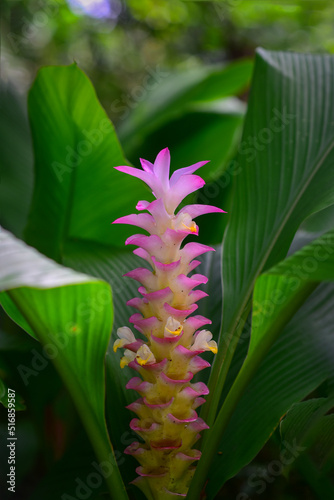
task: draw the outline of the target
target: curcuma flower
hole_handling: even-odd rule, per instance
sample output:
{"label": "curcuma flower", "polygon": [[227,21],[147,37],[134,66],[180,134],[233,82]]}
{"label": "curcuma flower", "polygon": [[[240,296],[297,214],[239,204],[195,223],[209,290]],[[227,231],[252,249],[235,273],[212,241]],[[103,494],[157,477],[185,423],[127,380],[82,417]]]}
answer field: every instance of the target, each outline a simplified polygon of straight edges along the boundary
{"label": "curcuma flower", "polygon": [[142,170],[127,166],[114,167],[120,171],[143,180],[151,188],[156,199],[152,202],[139,201],[136,207],[141,213],[122,217],[113,222],[138,226],[150,235],[136,234],[127,239],[126,244],[138,246],[133,253],[147,261],[151,269],[140,267],[124,275],[139,281],[141,285],[138,290],[141,295],[128,301],[127,305],[139,310],[128,319],[146,340],[136,338],[129,327],[118,328],[118,339],[114,344],[114,352],[119,348],[125,349],[121,362],[121,368],[127,365],[140,374],[130,380],[126,387],[138,392],[141,397],[127,407],[138,416],[131,421],[130,426],[141,439],[126,448],[125,453],[135,456],[140,465],[136,470],[138,477],[133,482],[144,492],[149,499],[164,500],[185,496],[195,469],[194,465],[202,453],[192,447],[200,436],[200,432],[208,427],[195,410],[205,402],[204,395],[208,394],[208,389],[203,382],[191,383],[195,373],[211,365],[198,356],[205,351],[217,352],[217,345],[208,330],[200,330],[212,321],[200,315],[192,315],[198,307],[196,301],[208,295],[195,287],[207,283],[207,278],[201,274],[188,275],[201,263],[196,258],[214,248],[191,241],[180,248],[183,241],[189,234],[198,235],[198,227],[193,219],[203,214],[224,211],[209,205],[188,205],[175,214],[175,210],[184,198],[204,185],[203,179],[193,173],[208,162],[204,161],[176,171],[169,178],[170,154],[167,147],[159,153],[154,163],[141,159]]}

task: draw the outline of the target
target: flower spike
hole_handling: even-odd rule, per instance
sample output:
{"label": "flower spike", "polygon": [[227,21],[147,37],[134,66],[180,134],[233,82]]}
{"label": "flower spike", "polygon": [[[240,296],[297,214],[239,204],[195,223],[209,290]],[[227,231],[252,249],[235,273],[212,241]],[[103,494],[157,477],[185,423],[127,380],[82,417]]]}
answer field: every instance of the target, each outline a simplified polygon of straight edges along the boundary
{"label": "flower spike", "polygon": [[170,166],[170,152],[166,147],[158,154],[154,163],[141,159],[142,170],[127,166],[114,167],[120,171],[141,179],[151,188],[156,199],[152,202],[138,201],[136,208],[140,213],[118,218],[115,223],[135,225],[147,231],[150,235],[136,234],[127,239],[126,244],[138,247],[133,252],[144,260],[146,265],[125,274],[141,284],[138,290],[141,296],[129,300],[127,304],[138,311],[128,319],[147,341],[136,339],[130,327],[122,327],[117,330],[118,339],[114,342],[114,352],[119,348],[125,349],[121,362],[121,367],[130,366],[143,378],[135,377],[128,382],[127,388],[138,392],[141,398],[127,407],[136,414],[129,426],[141,437],[143,442],[132,443],[124,452],[136,458],[140,465],[136,470],[139,476],[133,481],[150,499],[163,500],[186,496],[194,470],[194,463],[200,459],[200,452],[192,447],[199,438],[199,433],[209,427],[198,416],[195,409],[206,401],[202,396],[208,394],[208,389],[203,382],[192,383],[193,375],[211,365],[198,356],[206,350],[216,354],[218,348],[209,331],[197,329],[212,322],[208,319],[192,313],[198,308],[196,302],[208,294],[196,287],[207,282],[207,278],[200,274],[188,274],[201,263],[195,257],[215,249],[195,242],[188,243],[181,248],[182,242],[189,234],[198,235],[199,229],[193,219],[206,213],[225,213],[221,209],[208,205],[187,205],[175,214],[176,208],[186,196],[204,185],[204,180],[193,172],[208,163],[205,161],[177,170],[169,178]]}

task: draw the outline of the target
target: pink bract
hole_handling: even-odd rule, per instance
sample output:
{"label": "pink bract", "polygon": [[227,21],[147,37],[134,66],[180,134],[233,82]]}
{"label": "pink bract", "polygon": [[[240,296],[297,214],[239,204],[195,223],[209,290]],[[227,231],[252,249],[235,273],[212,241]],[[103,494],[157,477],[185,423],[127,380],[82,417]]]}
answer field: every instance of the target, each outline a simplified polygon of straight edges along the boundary
{"label": "pink bract", "polygon": [[115,342],[114,351],[119,347],[125,349],[121,364],[137,371],[140,377],[131,378],[126,387],[139,393],[142,397],[127,407],[138,416],[131,421],[130,428],[142,437],[143,443],[136,442],[126,448],[126,453],[134,456],[141,465],[136,469],[139,476],[133,482],[147,495],[156,500],[185,496],[194,471],[193,462],[199,460],[200,452],[192,447],[200,436],[199,432],[209,428],[194,410],[206,401],[202,396],[208,394],[208,387],[202,382],[192,383],[193,375],[211,365],[198,356],[205,351],[217,352],[217,347],[210,332],[198,329],[212,322],[203,316],[193,314],[198,306],[196,302],[208,295],[197,287],[207,283],[206,276],[199,274],[188,275],[201,263],[194,258],[215,249],[193,241],[182,246],[185,238],[189,235],[197,236],[199,229],[193,219],[204,214],[225,212],[219,208],[208,205],[187,205],[175,213],[178,206],[186,196],[202,187],[206,182],[194,172],[208,163],[204,161],[177,170],[170,176],[170,152],[166,147],[157,156],[154,163],[140,159],[142,169],[126,166],[114,167],[119,171],[138,178],[150,187],[156,199],[152,202],[140,200],[135,208],[142,213],[127,215],[119,218],[113,223],[134,225],[150,234],[136,234],[128,238],[124,244],[138,247],[132,252],[144,260],[144,266],[128,272],[125,276],[142,283],[138,290],[142,297],[136,297],[128,301],[128,305],[140,311],[131,315],[129,321],[146,339],[137,341],[127,327],[120,328],[118,332],[121,340]]}

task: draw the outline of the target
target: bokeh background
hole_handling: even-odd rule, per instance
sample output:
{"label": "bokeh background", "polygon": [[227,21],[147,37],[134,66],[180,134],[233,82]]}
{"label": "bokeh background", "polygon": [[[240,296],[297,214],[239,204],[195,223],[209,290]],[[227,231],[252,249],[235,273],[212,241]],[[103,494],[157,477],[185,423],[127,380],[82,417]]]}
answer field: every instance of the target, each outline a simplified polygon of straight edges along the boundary
{"label": "bokeh background", "polygon": [[[125,153],[132,162],[136,161],[138,149],[143,151],[142,156],[152,160],[160,148],[177,142],[177,138],[160,136],[151,141],[152,131],[141,141],[139,131],[137,143],[126,142],[127,128],[133,126],[130,116],[140,113],[147,101],[159,106],[159,88],[161,88],[160,99],[168,98],[168,92],[174,93],[185,84],[187,77],[195,79],[209,68],[220,68],[231,62],[242,63],[243,80],[247,81],[247,71],[251,74],[251,62],[258,46],[273,50],[324,53],[334,53],[334,2],[330,0],[220,0],[214,1],[188,0],[2,0],[0,152],[0,224],[22,238],[33,190],[33,154],[27,114],[27,94],[39,68],[48,65],[66,65],[75,62],[91,79],[99,99],[124,142]],[[71,434],[74,443],[72,460],[78,468],[90,459],[91,451],[70,399],[53,367],[49,364],[43,375],[21,390],[30,409],[19,416],[20,448],[17,499],[44,499],[51,480],[57,482],[57,466]],[[321,485],[307,473],[307,463],[292,470],[288,480],[282,475],[273,479],[268,473],[268,464],[278,456],[278,440],[274,435],[251,465],[225,485],[221,498],[242,500],[247,497],[237,497],[243,490],[253,498],[276,500],[326,500],[326,485]],[[32,353],[40,353],[40,346],[24,334],[10,335],[13,326],[8,318],[2,317],[0,341],[0,373],[15,380],[19,388],[22,383],[15,369],[18,362],[29,365]],[[247,87],[241,86],[237,104],[240,119],[234,124],[237,140],[240,136],[247,99]],[[265,484],[265,491],[259,495],[254,488],[249,488],[249,479],[253,474]],[[4,425],[5,414],[0,407],[1,429]],[[207,158],[205,150],[201,158],[190,159],[188,163]],[[205,117],[209,126],[214,118],[209,114]],[[2,461],[4,457],[0,453],[0,469],[4,470]],[[44,485],[38,486],[43,478],[48,478]],[[234,156],[230,151],[226,159]]]}
{"label": "bokeh background", "polygon": [[334,3],[330,0],[214,0],[93,0],[3,0],[2,5],[2,79],[11,83],[23,95],[30,86],[38,68],[45,65],[69,64],[75,60],[92,80],[101,101],[115,123],[119,122],[121,113],[117,111],[116,98],[129,107],[129,95],[134,88],[145,79],[146,73],[158,67],[173,70],[188,70],[205,65],[225,62],[253,55],[256,47],[261,46],[268,49],[307,52],[334,52]]}
{"label": "bokeh background", "polygon": [[158,66],[173,69],[188,69],[205,64],[217,63],[252,55],[257,46],[275,50],[289,50],[305,52],[334,52],[334,34],[333,30],[334,10],[333,2],[325,0],[258,0],[195,1],[189,0],[71,0],[67,2],[59,0],[4,0],[2,26],[2,77],[11,81],[22,93],[29,87],[39,67],[44,65],[67,64],[76,61],[93,81],[99,97],[114,120],[119,118],[111,106],[113,101],[130,92],[145,76],[147,69]]}
{"label": "bokeh background", "polygon": [[[252,61],[257,47],[273,50],[325,53],[334,53],[334,2],[329,0],[122,0],[2,0],[1,49],[1,107],[0,126],[1,142],[0,223],[21,237],[29,207],[33,183],[33,159],[27,115],[27,94],[39,68],[48,65],[66,65],[76,62],[92,81],[99,99],[115,126],[127,158],[136,165],[139,155],[152,160],[160,149],[168,145],[172,150],[180,134],[191,124],[202,122],[201,137],[207,121],[209,126],[214,116],[188,116],[188,120],[165,129],[160,127],[158,137],[156,124],[152,122],[150,133],[141,134],[142,127],[150,128],[151,110],[159,122],[159,107],[164,99],[166,108],[171,97],[175,100],[179,92],[201,80],[205,74],[232,62]],[[233,128],[235,146],[240,137],[245,109],[240,105],[247,102],[247,84],[250,80],[251,66],[244,65],[240,70],[240,89],[236,92],[240,102],[232,102],[232,113],[240,117],[239,128],[235,122]],[[213,112],[227,113],[219,108],[219,92],[209,100],[215,100]],[[187,150],[187,162],[197,162],[199,156],[192,158],[190,146]],[[11,189],[19,193],[19,203],[13,202]],[[210,160],[215,161],[214,152],[210,152]],[[178,155],[177,160],[184,160],[184,155]],[[231,150],[226,159],[233,157]],[[146,124],[142,117],[147,114]]]}

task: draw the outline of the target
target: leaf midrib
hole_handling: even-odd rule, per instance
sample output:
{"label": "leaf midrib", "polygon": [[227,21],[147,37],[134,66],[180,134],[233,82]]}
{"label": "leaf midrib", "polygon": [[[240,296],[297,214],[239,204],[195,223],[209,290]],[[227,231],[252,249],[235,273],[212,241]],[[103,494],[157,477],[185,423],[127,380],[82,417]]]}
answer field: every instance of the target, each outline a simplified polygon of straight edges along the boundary
{"label": "leaf midrib", "polygon": [[[63,215],[62,231],[59,243],[59,261],[63,264],[64,252],[67,239],[68,241],[69,232],[71,224],[71,218],[73,210],[74,195],[77,176],[78,162],[77,164],[77,160],[75,167],[73,167],[71,175],[66,203]],[[78,145],[78,129],[77,124],[73,121],[74,125],[73,146]],[[71,115],[72,119],[74,117]]]}
{"label": "leaf midrib", "polygon": [[[239,308],[237,308],[232,320],[226,328],[224,326],[223,321],[219,338],[224,335],[224,332],[232,332],[231,338],[235,332],[238,322],[238,318],[241,318],[242,314],[248,303],[252,294],[255,282],[258,276],[264,268],[265,264],[269,257],[282,232],[282,231],[295,208],[308,188],[313,178],[317,174],[323,163],[333,148],[334,146],[334,139],[331,139],[329,145],[320,158],[314,169],[311,170],[310,175],[307,182],[304,183],[300,191],[284,217],[283,218],[273,239],[262,259],[261,258],[257,267],[258,271],[254,275],[253,279],[251,280],[247,289],[244,295],[244,299],[241,303]],[[218,386],[223,367],[223,363],[220,363],[218,373]],[[223,285],[223,301],[225,296],[224,291],[224,282]],[[227,348],[231,345],[231,340],[227,343]],[[233,328],[228,328],[231,324]],[[224,258],[224,252],[221,257]],[[209,384],[210,391],[212,389]]]}
{"label": "leaf midrib", "polygon": [[[286,213],[273,238],[272,241],[260,262],[258,268],[258,272],[254,276],[250,283],[250,285],[245,295],[245,299],[242,303],[241,308],[238,309],[238,311],[243,310],[249,299],[251,294],[254,287],[254,283],[258,276],[262,271],[267,261],[285,226],[292,213],[301,199],[314,177],[318,172],[326,158],[334,147],[334,139],[332,139],[329,146],[321,157],[315,167],[310,173],[308,181],[304,183],[299,193],[295,198],[295,201],[291,205],[290,209]],[[233,318],[233,331],[234,333],[235,316]],[[224,331],[224,328],[221,329]]]}

